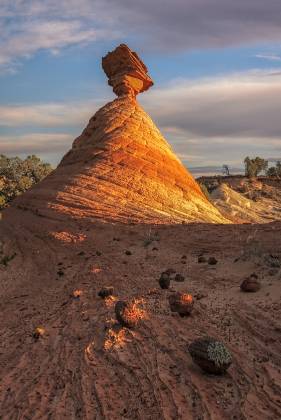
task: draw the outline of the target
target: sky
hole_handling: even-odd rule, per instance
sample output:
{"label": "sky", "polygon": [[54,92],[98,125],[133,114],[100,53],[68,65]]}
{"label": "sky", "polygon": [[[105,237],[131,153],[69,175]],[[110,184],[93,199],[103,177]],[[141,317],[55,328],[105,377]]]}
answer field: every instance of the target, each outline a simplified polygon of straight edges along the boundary
{"label": "sky", "polygon": [[218,172],[223,164],[228,164],[233,172],[241,170],[244,158],[259,156],[275,161],[281,158],[281,0],[275,0],[129,0],[0,0],[0,153],[10,156],[36,154],[55,166],[70,147],[75,137],[79,135],[91,116],[103,105],[115,97],[101,68],[101,57],[121,43],[125,43],[139,54],[147,66],[155,84],[150,90],[138,96],[139,102],[151,116],[182,161],[195,173]]}

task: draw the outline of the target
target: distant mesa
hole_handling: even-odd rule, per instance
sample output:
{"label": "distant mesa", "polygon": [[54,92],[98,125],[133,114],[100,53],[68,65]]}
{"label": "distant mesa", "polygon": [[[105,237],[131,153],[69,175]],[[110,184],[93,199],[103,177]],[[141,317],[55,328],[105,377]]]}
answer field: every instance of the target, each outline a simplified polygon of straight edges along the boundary
{"label": "distant mesa", "polygon": [[122,44],[102,58],[102,66],[109,79],[108,83],[118,97],[104,106],[93,116],[80,136],[76,138],[71,149],[64,157],[56,170],[39,184],[14,201],[14,205],[48,217],[68,215],[77,218],[97,218],[107,221],[116,221],[126,223],[161,223],[208,222],[224,223],[228,222],[207,199],[196,182],[176,156],[171,148],[151,119],[136,101],[136,95],[149,89],[153,84],[146,67],[135,52],[131,51],[126,45]]}

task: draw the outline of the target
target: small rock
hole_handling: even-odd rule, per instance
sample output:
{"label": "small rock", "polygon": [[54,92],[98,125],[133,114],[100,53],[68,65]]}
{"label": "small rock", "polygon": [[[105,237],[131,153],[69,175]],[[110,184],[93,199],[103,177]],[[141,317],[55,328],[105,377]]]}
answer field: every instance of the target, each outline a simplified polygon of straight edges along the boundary
{"label": "small rock", "polygon": [[222,342],[210,337],[203,337],[205,338],[198,339],[194,341],[189,345],[188,350],[193,360],[200,368],[206,372],[214,374],[223,374],[228,369],[232,362],[232,358],[231,354],[227,348]]}
{"label": "small rock", "polygon": [[240,287],[241,291],[246,292],[255,292],[259,291],[261,286],[259,282],[256,278],[252,277],[248,277],[241,283]]}
{"label": "small rock", "polygon": [[103,255],[102,254],[100,251],[96,251],[96,255],[99,256]]}
{"label": "small rock", "polygon": [[64,275],[64,271],[61,269],[59,269],[57,273],[59,276],[63,276]]}
{"label": "small rock", "polygon": [[258,279],[258,275],[254,272],[249,276],[256,279]]}
{"label": "small rock", "polygon": [[200,293],[195,294],[194,297],[195,299],[200,300],[206,297],[208,295],[198,292]]}
{"label": "small rock", "polygon": [[168,301],[169,299],[170,308],[172,312],[176,312],[183,316],[189,315],[192,311],[194,303],[193,298],[190,294],[179,292],[178,292],[169,296]]}
{"label": "small rock", "polygon": [[166,270],[162,273],[164,274],[165,273],[169,275],[170,277],[171,275],[176,273],[176,270],[172,268],[170,268]]}
{"label": "small rock", "polygon": [[175,281],[180,282],[184,282],[185,278],[184,276],[178,273],[178,275],[177,273],[174,279]]}
{"label": "small rock", "polygon": [[278,274],[279,270],[278,268],[271,268],[268,272],[268,273],[270,276],[274,276]]}
{"label": "small rock", "polygon": [[98,296],[104,299],[108,297],[113,295],[114,288],[111,286],[109,287],[104,287],[99,291]]}
{"label": "small rock", "polygon": [[205,263],[207,261],[205,257],[203,256],[199,256],[198,259],[198,263]]}
{"label": "small rock", "polygon": [[209,265],[216,265],[218,261],[217,260],[215,257],[209,257],[208,262]]}
{"label": "small rock", "polygon": [[128,250],[126,250],[125,253],[127,255],[132,255],[132,252]]}
{"label": "small rock", "polygon": [[166,273],[168,272],[163,272],[160,277],[159,282],[160,287],[163,289],[169,289],[170,285],[170,280],[171,282],[169,274]]}

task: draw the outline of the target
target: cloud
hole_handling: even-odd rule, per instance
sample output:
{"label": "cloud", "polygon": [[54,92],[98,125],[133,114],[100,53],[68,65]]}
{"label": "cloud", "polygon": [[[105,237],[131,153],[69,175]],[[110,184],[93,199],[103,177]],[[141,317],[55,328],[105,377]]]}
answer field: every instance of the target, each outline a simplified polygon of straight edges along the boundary
{"label": "cloud", "polygon": [[78,2],[73,0],[59,2],[52,0],[47,0],[41,3],[36,0],[17,0],[12,2],[5,0],[1,0],[0,5],[0,28],[1,32],[0,49],[0,70],[3,72],[16,70],[20,60],[28,58],[40,51],[45,50],[55,55],[59,54],[60,50],[72,46],[77,45],[84,46],[102,39],[111,39],[117,37],[117,32],[114,28],[110,28],[110,23],[111,19],[106,17],[105,11],[99,16],[98,11],[104,9],[97,0],[92,2],[84,0]]}
{"label": "cloud", "polygon": [[72,136],[67,133],[42,133],[30,133],[22,135],[16,136],[0,136],[0,143],[1,153],[9,155],[18,155],[39,154],[50,153],[50,152],[61,155],[68,148],[69,148],[73,140]]}
{"label": "cloud", "polygon": [[142,0],[134,3],[129,0],[111,0],[122,12],[123,21],[132,29],[142,35],[145,39],[150,41],[150,45],[166,49],[182,49],[214,47],[221,47],[262,42],[280,41],[281,37],[280,29],[281,17],[281,3],[275,0],[235,0],[176,0],[172,1],[166,0]]}
{"label": "cloud", "polygon": [[30,104],[25,105],[3,106],[0,105],[0,127],[26,127],[30,126],[43,127],[53,127],[66,126],[71,127],[79,125],[83,122],[87,121],[91,116],[102,104],[98,101],[83,101],[85,102],[65,103]]}
{"label": "cloud", "polygon": [[281,61],[281,56],[276,54],[269,54],[263,53],[265,54],[256,54],[255,57],[260,59],[272,61]]}
{"label": "cloud", "polygon": [[[130,40],[139,48],[145,47],[156,51],[166,51],[170,53],[198,48],[213,48],[262,43],[281,42],[281,2],[274,0],[163,0],[141,0],[137,1],[125,0],[47,0],[40,2],[36,0],[0,0],[0,28],[1,32],[0,51],[0,64],[3,70],[14,69],[20,59],[32,55],[41,50],[46,50],[57,53],[62,49],[74,45],[84,45],[101,40],[117,39],[124,41]],[[275,59],[273,54],[271,60]]]}
{"label": "cloud", "polygon": [[205,165],[216,165],[220,162],[240,166],[247,155],[260,155],[266,158],[270,156],[281,156],[281,121],[280,117],[281,97],[281,76],[280,71],[257,71],[206,79],[174,81],[170,86],[152,89],[149,93],[139,98],[146,111],[148,111],[181,158],[187,164],[196,166]]}
{"label": "cloud", "polygon": [[140,100],[163,128],[167,128],[167,132],[175,131],[179,137],[189,133],[189,137],[206,137],[221,138],[226,137],[241,138],[281,138],[281,121],[280,117],[281,97],[281,76],[280,71],[256,71],[207,79],[196,80],[176,81],[169,86],[154,89]]}
{"label": "cloud", "polygon": [[1,37],[0,46],[0,65],[2,69],[14,67],[16,58],[27,58],[40,50],[48,50],[53,53],[58,53],[60,49],[73,45],[86,43],[97,40],[99,37],[99,31],[92,29],[85,29],[79,21],[62,21],[58,20],[46,21],[36,21],[32,20],[24,24],[21,24],[17,32]]}
{"label": "cloud", "polygon": [[[281,121],[280,117],[281,99],[281,71],[259,71],[195,80],[176,80],[165,87],[153,88],[137,98],[156,123],[182,160],[189,166],[216,165],[227,163],[237,166],[242,165],[244,157],[260,155],[266,158],[270,156],[281,156]],[[107,101],[90,101],[66,103],[34,104],[0,107],[0,124],[6,131],[22,128],[33,133],[31,137],[25,136],[2,138],[1,147],[5,142],[5,149],[8,153],[39,151],[43,153],[54,148],[59,147],[60,153],[66,152],[71,143],[61,141],[58,146],[55,142],[56,135],[62,131],[73,138],[73,131],[78,135],[96,110]],[[49,139],[41,135],[37,140],[34,127],[41,133],[46,129],[53,132]]]}

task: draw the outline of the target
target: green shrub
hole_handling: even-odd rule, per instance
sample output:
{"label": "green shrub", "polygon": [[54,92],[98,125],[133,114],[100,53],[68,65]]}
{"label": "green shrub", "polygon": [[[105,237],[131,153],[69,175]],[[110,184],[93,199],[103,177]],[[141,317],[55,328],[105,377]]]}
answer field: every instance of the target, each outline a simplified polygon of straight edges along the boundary
{"label": "green shrub", "polygon": [[199,183],[199,185],[201,189],[202,192],[209,201],[210,199],[210,195],[208,189],[205,184],[201,183]]}
{"label": "green shrub", "polygon": [[52,170],[52,168],[50,164],[42,162],[36,155],[28,156],[25,160],[15,157],[10,158],[4,155],[0,155],[0,209],[5,207],[12,199],[24,192],[47,176]]}

